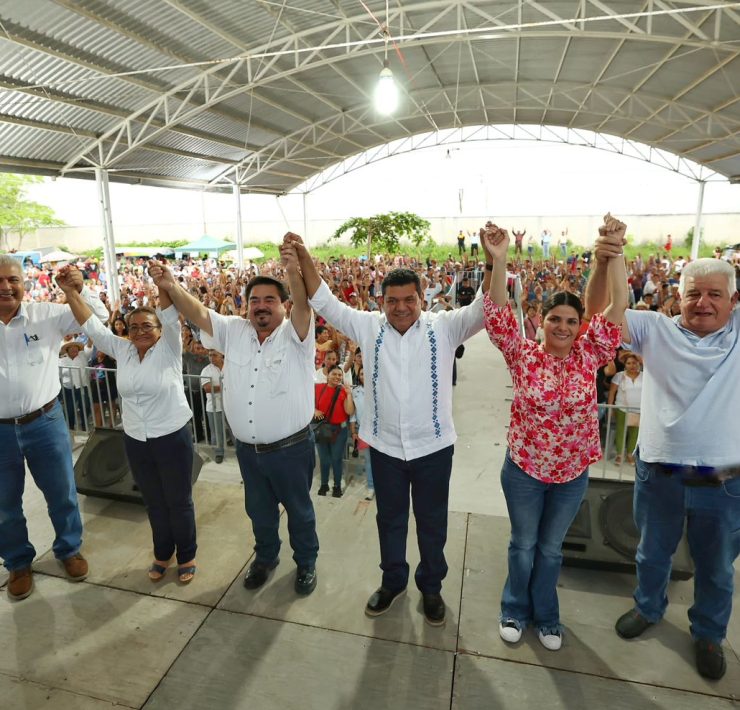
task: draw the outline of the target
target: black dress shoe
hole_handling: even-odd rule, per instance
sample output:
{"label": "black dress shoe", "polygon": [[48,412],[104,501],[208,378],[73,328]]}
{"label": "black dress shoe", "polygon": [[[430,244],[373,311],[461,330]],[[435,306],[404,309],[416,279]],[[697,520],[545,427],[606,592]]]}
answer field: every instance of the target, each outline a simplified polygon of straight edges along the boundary
{"label": "black dress shoe", "polygon": [[649,621],[638,612],[637,609],[633,608],[621,616],[617,621],[615,625],[616,632],[621,638],[628,639],[635,638],[639,636],[648,628],[654,624]]}
{"label": "black dress shoe", "polygon": [[267,580],[270,571],[274,569],[279,563],[279,557],[272,562],[267,564],[256,561],[251,564],[244,578],[244,587],[251,590],[261,587]]}
{"label": "black dress shoe", "polygon": [[297,594],[304,596],[311,594],[317,586],[317,574],[315,568],[298,568],[294,587]]}
{"label": "black dress shoe", "polygon": [[722,647],[706,639],[699,639],[695,641],[696,664],[699,674],[709,679],[716,680],[720,679],[725,675],[726,669],[726,662]]}
{"label": "black dress shoe", "polygon": [[442,626],[445,622],[445,613],[446,609],[445,604],[440,594],[422,594],[423,600],[423,608],[425,621],[432,626]]}
{"label": "black dress shoe", "polygon": [[321,484],[318,490],[318,495],[322,496],[326,496],[329,490],[329,486],[326,484]]}
{"label": "black dress shoe", "polygon": [[372,617],[378,616],[386,612],[391,607],[394,602],[405,590],[405,588],[397,591],[391,591],[381,586],[372,594],[367,603],[365,610],[365,614]]}

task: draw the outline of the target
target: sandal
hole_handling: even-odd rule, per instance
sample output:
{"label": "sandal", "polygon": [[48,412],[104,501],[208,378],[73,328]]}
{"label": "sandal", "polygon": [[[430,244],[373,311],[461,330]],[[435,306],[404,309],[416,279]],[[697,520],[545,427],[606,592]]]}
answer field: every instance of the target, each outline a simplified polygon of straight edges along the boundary
{"label": "sandal", "polygon": [[622,464],[622,456],[623,455],[620,454],[616,455],[614,460],[614,464],[618,466]]}
{"label": "sandal", "polygon": [[187,584],[191,582],[195,574],[197,569],[195,565],[188,566],[178,566],[178,577],[181,584]]}
{"label": "sandal", "polygon": [[153,562],[148,571],[148,575],[150,580],[154,582],[160,581],[165,575],[167,567]]}

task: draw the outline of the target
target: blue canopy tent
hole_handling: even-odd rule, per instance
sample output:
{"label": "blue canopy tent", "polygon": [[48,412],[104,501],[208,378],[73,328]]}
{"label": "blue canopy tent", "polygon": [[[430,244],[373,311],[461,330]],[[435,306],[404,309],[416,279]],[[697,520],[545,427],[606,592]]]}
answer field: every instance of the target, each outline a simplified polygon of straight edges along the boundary
{"label": "blue canopy tent", "polygon": [[186,245],[175,248],[175,254],[177,258],[181,258],[183,254],[197,255],[202,253],[206,253],[210,256],[216,257],[220,256],[223,252],[236,249],[237,245],[232,242],[228,242],[205,235],[199,239]]}

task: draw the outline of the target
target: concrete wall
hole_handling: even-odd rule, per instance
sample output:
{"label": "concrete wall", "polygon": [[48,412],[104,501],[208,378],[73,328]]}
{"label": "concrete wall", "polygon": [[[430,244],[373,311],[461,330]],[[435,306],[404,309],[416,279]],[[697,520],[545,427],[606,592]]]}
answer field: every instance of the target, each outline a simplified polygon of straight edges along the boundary
{"label": "concrete wall", "polygon": [[[585,245],[591,243],[602,220],[601,216],[591,215],[526,217],[513,215],[496,217],[497,223],[509,229],[523,229],[538,236],[545,227],[550,229],[556,241],[562,230],[568,229],[568,238],[576,244]],[[694,223],[694,213],[668,215],[619,215],[628,225],[628,234],[632,235],[636,243],[650,241],[662,242],[667,234],[673,234],[674,242],[680,243]],[[89,250],[102,245],[100,228],[96,225],[39,230],[36,234],[25,236],[22,248],[27,250],[46,246],[57,247],[63,246],[74,252]],[[116,243],[167,241],[181,239],[194,240],[203,235],[203,223],[184,223],[180,224],[138,225],[114,225]],[[704,240],[711,244],[740,243],[740,213],[705,214],[702,221]],[[484,224],[488,217],[459,217],[431,218],[432,236],[439,243],[453,243],[458,230],[474,230]],[[287,229],[285,221],[262,222],[243,222],[244,244],[269,241],[278,242]],[[340,225],[343,220],[308,220],[308,244],[322,244]],[[207,224],[207,234],[220,238],[234,238],[234,222],[212,222]],[[15,247],[16,237],[11,234],[11,244]]]}

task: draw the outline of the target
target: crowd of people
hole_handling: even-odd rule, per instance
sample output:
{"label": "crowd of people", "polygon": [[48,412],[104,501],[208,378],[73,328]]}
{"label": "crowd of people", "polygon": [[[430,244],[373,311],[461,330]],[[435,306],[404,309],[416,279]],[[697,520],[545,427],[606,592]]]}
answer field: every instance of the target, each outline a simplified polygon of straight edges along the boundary
{"label": "crowd of people", "polygon": [[[343,495],[343,461],[348,446],[364,459],[368,500],[376,499],[382,579],[364,607],[370,618],[385,613],[408,586],[410,570],[406,558],[409,506],[412,501],[421,559],[414,576],[428,624],[444,625],[448,495],[456,435],[451,413],[455,363],[467,338],[484,329],[504,358],[515,388],[501,481],[511,522],[507,578],[502,592],[498,632],[506,643],[517,643],[530,626],[546,649],[556,652],[564,642],[557,592],[564,538],[586,492],[589,466],[602,457],[599,403],[616,404],[616,456],[636,465],[635,518],[640,534],[634,607],[617,620],[616,631],[623,639],[639,636],[664,616],[671,557],[685,527],[696,569],[695,599],[689,613],[698,671],[707,678],[721,678],[727,668],[722,647],[731,611],[734,560],[740,552],[740,461],[731,426],[740,391],[740,310],[736,309],[738,267],[721,258],[687,261],[671,252],[625,261],[626,225],[608,214],[591,251],[569,254],[565,233],[550,253],[551,235],[542,235],[543,259],[536,261],[521,252],[525,234],[487,223],[468,245],[460,232],[457,256],[439,262],[404,256],[316,260],[298,234],[286,233],[277,258],[239,270],[209,258],[174,261],[132,259],[120,264],[121,300],[110,304],[104,274],[92,260],[58,269],[24,268],[10,257],[0,255],[0,383],[9,395],[0,401],[0,464],[7,473],[0,483],[0,555],[10,573],[7,595],[16,602],[32,594],[34,555],[21,509],[25,462],[47,501],[55,532],[54,553],[74,582],[87,577],[69,441],[59,395],[62,391],[68,418],[103,420],[103,408],[120,415],[129,465],[144,499],[152,531],[153,559],[147,573],[154,583],[164,579],[174,556],[179,583],[190,584],[196,575],[196,519],[192,496],[193,425],[196,438],[209,436],[219,462],[230,439],[236,450],[256,552],[243,581],[247,590],[262,587],[280,561],[279,505],[286,509],[297,595],[308,595],[316,588],[319,541],[311,489],[318,450],[321,495]],[[522,304],[523,322],[517,320],[512,302]],[[87,386],[87,373],[105,388]]]}

